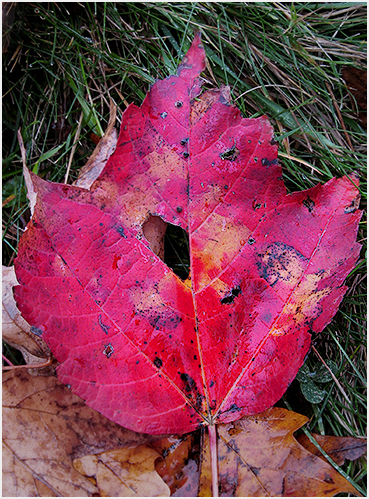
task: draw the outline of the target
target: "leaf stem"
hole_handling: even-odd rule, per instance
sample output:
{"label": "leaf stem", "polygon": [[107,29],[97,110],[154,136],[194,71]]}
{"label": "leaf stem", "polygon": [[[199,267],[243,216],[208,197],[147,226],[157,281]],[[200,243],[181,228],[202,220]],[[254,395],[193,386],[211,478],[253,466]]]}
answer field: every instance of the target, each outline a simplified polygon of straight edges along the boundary
{"label": "leaf stem", "polygon": [[215,425],[208,425],[209,438],[210,448],[211,462],[212,484],[212,497],[219,497],[218,492],[219,489],[218,484],[218,467],[217,444],[217,433]]}

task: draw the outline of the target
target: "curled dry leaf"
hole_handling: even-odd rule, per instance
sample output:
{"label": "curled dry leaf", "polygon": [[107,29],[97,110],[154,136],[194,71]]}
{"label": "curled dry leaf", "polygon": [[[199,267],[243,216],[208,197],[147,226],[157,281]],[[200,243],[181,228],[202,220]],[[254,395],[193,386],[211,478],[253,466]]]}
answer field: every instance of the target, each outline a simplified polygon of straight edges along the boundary
{"label": "curled dry leaf", "polygon": [[[45,342],[33,332],[31,327],[20,314],[13,296],[12,289],[17,283],[14,267],[8,267],[2,266],[2,273],[3,284],[2,291],[2,326],[3,340],[14,348],[20,350],[27,364],[31,364],[44,363],[51,355],[49,348]],[[48,371],[42,374],[46,374]]]}
{"label": "curled dry leaf", "polygon": [[170,488],[171,496],[176,497],[194,497],[198,496],[200,467],[199,465],[200,451],[200,432],[196,431],[179,437],[173,436],[153,442],[151,446],[155,448],[163,458],[157,461],[155,467],[156,470]]}
{"label": "curled dry leaf", "polygon": [[154,462],[160,456],[157,451],[144,445],[132,448],[125,448],[98,454],[90,455],[73,460],[74,468],[87,477],[92,478],[96,481],[96,485],[100,493],[101,497],[125,497],[130,496],[147,497],[170,496],[170,489],[155,470]]}
{"label": "curled dry leaf", "polygon": [[117,132],[114,127],[116,119],[116,107],[111,100],[110,105],[110,116],[108,126],[104,136],[99,141],[91,156],[86,164],[80,171],[77,179],[74,184],[85,189],[89,189],[93,182],[97,179],[104,168],[110,156],[112,155],[116,148],[117,140]]}
{"label": "curled dry leaf", "polygon": [[87,454],[98,453],[125,446],[142,445],[154,437],[132,432],[117,425],[85,405],[83,401],[62,384],[54,377],[31,377],[25,370],[4,373],[3,379],[3,497],[58,496],[87,496],[97,494],[98,490],[94,484],[75,470],[71,460]]}

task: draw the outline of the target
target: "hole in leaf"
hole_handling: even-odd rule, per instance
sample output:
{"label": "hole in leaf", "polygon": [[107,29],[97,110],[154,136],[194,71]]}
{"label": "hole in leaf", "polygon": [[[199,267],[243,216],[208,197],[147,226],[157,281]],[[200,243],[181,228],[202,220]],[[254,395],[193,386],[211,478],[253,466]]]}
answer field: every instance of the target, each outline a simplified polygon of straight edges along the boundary
{"label": "hole in leaf", "polygon": [[164,241],[164,262],[172,269],[175,274],[183,280],[188,279],[190,267],[189,246],[189,241],[187,232],[180,227],[169,224],[168,223]]}
{"label": "hole in leaf", "polygon": [[[145,237],[148,241],[151,249],[166,265],[172,269],[175,274],[183,280],[188,279],[190,267],[189,246],[188,233],[180,227],[164,222],[161,217],[155,216],[150,216],[143,225],[143,232]],[[178,213],[182,212],[183,208],[179,206],[175,209]]]}
{"label": "hole in leaf", "polygon": [[221,302],[221,304],[230,304],[234,302],[235,297],[236,297],[241,293],[241,289],[240,286],[236,286],[236,287],[232,289],[230,293],[220,300]]}
{"label": "hole in leaf", "polygon": [[143,225],[142,229],[145,237],[149,241],[151,250],[162,260],[164,260],[164,238],[166,230],[167,224],[160,217],[156,216],[150,216]]}
{"label": "hole in leaf", "polygon": [[240,152],[237,148],[235,142],[234,145],[229,149],[228,149],[221,154],[220,155],[221,159],[224,160],[234,161],[238,156],[240,153]]}

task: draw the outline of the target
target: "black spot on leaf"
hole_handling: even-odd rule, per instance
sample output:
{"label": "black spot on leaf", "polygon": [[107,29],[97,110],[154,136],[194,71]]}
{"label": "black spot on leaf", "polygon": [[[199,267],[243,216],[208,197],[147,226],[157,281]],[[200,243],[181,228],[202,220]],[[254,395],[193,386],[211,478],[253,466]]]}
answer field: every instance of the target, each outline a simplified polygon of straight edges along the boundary
{"label": "black spot on leaf", "polygon": [[230,293],[221,299],[221,304],[230,304],[234,302],[235,297],[237,297],[241,292],[241,290],[240,286],[236,286],[236,287],[232,289]]}
{"label": "black spot on leaf", "polygon": [[127,237],[125,234],[124,228],[120,226],[116,228],[116,230],[118,233],[119,234],[124,238],[128,238]]}
{"label": "black spot on leaf", "polygon": [[313,212],[315,206],[315,202],[308,196],[307,198],[303,200],[302,204],[307,208],[310,213]]}
{"label": "black spot on leaf", "polygon": [[40,337],[41,337],[44,332],[45,331],[43,331],[39,328],[32,326],[30,329],[31,332],[36,335]]}
{"label": "black spot on leaf", "polygon": [[154,365],[159,369],[161,368],[163,364],[162,360],[158,357],[157,356],[154,360]]}
{"label": "black spot on leaf", "polygon": [[268,160],[267,158],[263,158],[261,161],[261,162],[263,166],[267,166],[267,168],[272,165],[278,164],[278,159]]}
{"label": "black spot on leaf", "polygon": [[103,346],[105,346],[103,353],[108,358],[110,358],[114,352],[113,344],[109,343],[108,344]]}
{"label": "black spot on leaf", "polygon": [[241,152],[237,149],[235,144],[229,149],[220,154],[221,159],[224,160],[234,161],[238,156],[240,153]]}

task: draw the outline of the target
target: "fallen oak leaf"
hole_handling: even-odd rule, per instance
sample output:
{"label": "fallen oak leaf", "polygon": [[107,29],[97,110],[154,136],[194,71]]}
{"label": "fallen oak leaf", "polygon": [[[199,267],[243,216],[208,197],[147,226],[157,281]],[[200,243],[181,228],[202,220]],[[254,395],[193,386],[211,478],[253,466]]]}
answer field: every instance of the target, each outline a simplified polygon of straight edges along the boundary
{"label": "fallen oak leaf", "polygon": [[72,460],[87,454],[96,453],[126,446],[139,446],[152,440],[152,436],[134,433],[117,425],[89,407],[53,376],[31,377],[26,370],[16,372],[12,371],[3,374],[3,491],[3,496],[9,497],[54,496],[88,496],[98,493],[98,488],[74,469]]}
{"label": "fallen oak leaf", "polygon": [[[346,459],[352,461],[357,459],[363,455],[367,450],[367,440],[364,438],[346,437],[342,437],[326,435],[321,435],[312,433],[313,437],[323,449],[339,466],[343,465]],[[325,460],[326,460],[320,451],[309,439],[307,435],[302,434],[297,437],[297,441],[311,453]]]}
{"label": "fallen oak leaf", "polygon": [[194,497],[198,496],[200,471],[199,459],[200,455],[200,432],[196,431],[185,435],[179,436],[173,435],[169,437],[155,441],[150,444],[153,448],[159,452],[162,458],[156,461],[155,468],[158,473],[170,488],[171,496],[176,497]]}
{"label": "fallen oak leaf", "polygon": [[253,496],[278,496],[291,497],[295,496],[316,497],[326,497],[345,492],[361,496],[354,486],[331,466],[320,458],[315,456],[298,443],[293,434],[308,421],[307,417],[279,408],[273,408],[255,416],[251,416],[226,425],[218,425],[219,442],[218,446],[219,452],[218,456],[220,496],[248,497]]}
{"label": "fallen oak leaf", "polygon": [[[358,491],[328,463],[305,435],[293,435],[299,428],[308,422],[308,418],[285,409],[273,408],[260,414],[243,418],[229,425],[218,425],[218,460],[220,480],[220,496],[240,497],[245,496],[330,496],[346,492],[360,495]],[[201,458],[193,459],[192,447],[199,441],[199,433],[195,432],[182,437],[172,436],[166,439],[156,441],[150,444],[162,454],[162,460],[157,462],[156,469],[169,486],[173,496],[186,496],[211,497],[212,493],[211,454],[209,440],[204,432],[202,433]],[[342,464],[345,458],[356,459],[365,452],[366,439],[321,436],[313,435],[329,454],[338,464]],[[191,469],[185,469],[191,462]],[[193,493],[186,494],[187,489]]]}
{"label": "fallen oak leaf", "polygon": [[124,448],[107,452],[85,456],[74,460],[73,465],[78,472],[88,477],[94,478],[101,497],[124,497],[128,496],[149,497],[170,497],[170,489],[160,477],[155,470],[154,462],[159,456],[157,451],[144,445],[136,447]]}

